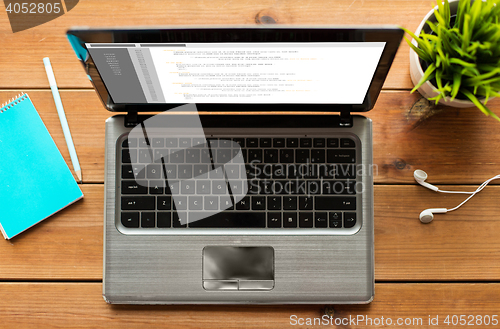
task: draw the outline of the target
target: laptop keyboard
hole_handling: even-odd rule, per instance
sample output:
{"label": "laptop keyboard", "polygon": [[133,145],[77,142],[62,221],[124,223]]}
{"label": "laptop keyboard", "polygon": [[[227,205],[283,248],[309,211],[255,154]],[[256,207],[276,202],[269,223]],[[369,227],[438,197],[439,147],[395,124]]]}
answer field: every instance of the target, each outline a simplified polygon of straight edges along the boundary
{"label": "laptop keyboard", "polygon": [[[119,216],[118,221],[125,228],[145,230],[178,230],[194,228],[291,229],[305,229],[342,230],[354,227],[359,220],[357,216],[356,155],[356,143],[354,139],[343,137],[260,137],[236,138],[222,137],[208,138],[208,145],[202,138],[176,137],[165,138],[152,136],[148,139],[131,137],[120,140],[118,154],[121,159],[117,173]],[[233,160],[240,149],[245,163],[236,165]]]}

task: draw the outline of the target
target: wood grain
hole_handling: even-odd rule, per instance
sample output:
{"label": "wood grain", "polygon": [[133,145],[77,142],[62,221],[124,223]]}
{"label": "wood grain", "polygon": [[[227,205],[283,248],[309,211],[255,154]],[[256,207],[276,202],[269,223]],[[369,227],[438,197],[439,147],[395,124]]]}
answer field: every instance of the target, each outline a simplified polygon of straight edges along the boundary
{"label": "wood grain", "polygon": [[[159,306],[108,305],[101,299],[101,283],[0,283],[0,321],[5,328],[73,328],[136,328],[140,327],[155,328],[220,328],[223,322],[224,328],[289,328],[293,323],[291,316],[312,321],[325,315],[325,311],[335,319],[364,317],[365,320],[338,327],[347,328],[359,328],[388,327],[372,325],[383,318],[386,324],[389,318],[394,326],[400,318],[414,324],[403,327],[410,328],[429,328],[429,316],[433,318],[438,317],[440,328],[447,327],[444,323],[446,316],[451,314],[481,316],[497,314],[500,307],[500,284],[377,284],[374,301],[370,305],[332,306],[316,305],[242,306]],[[300,326],[310,328],[325,328],[316,321],[316,325]],[[479,328],[489,328],[490,326],[474,325]]]}
{"label": "wood grain", "polygon": [[[49,88],[42,61],[42,57],[50,57],[58,84],[60,88],[92,88],[65,37],[66,30],[73,26],[108,27],[122,26],[185,25],[255,25],[257,21],[274,21],[279,24],[308,25],[379,25],[388,24],[405,26],[411,30],[415,30],[426,13],[435,5],[434,1],[388,0],[339,0],[335,1],[323,0],[305,1],[301,0],[279,1],[264,0],[252,1],[237,1],[215,0],[209,2],[199,1],[171,0],[167,1],[159,0],[145,2],[128,0],[101,1],[97,0],[80,1],[73,10],[58,18],[34,28],[13,34],[6,14],[0,17],[0,72],[9,79],[1,79],[0,88]],[[385,85],[386,89],[407,89],[413,87],[409,78],[409,47],[403,43]],[[1,3],[0,11],[5,12]]]}
{"label": "wood grain", "polygon": [[[439,194],[420,186],[375,186],[375,273],[377,281],[498,281],[500,277],[500,241],[497,236],[500,231],[500,204],[494,201],[500,199],[500,186],[487,187],[458,210],[445,214],[436,214],[432,223],[423,225],[418,219],[421,211],[430,208],[453,208],[466,199],[467,195],[447,194]],[[447,189],[457,191],[469,191],[474,190],[469,186],[447,186]]]}
{"label": "wood grain", "polygon": [[[458,211],[443,215],[437,215],[431,224],[423,225],[418,219],[419,213],[426,208],[446,207],[451,208],[459,204],[465,197],[458,195],[439,195],[420,186],[407,186],[377,185],[375,189],[375,272],[377,281],[500,281],[500,242],[497,235],[500,230],[500,204],[491,201],[500,199],[500,186],[488,187]],[[14,239],[0,243],[0,254],[2,258],[0,269],[0,280],[102,280],[102,270],[103,186],[99,185],[83,184],[82,189],[85,196],[83,200],[32,228]],[[470,190],[469,186],[449,186],[453,190]]]}
{"label": "wood grain", "polygon": [[[477,109],[460,109],[444,108],[440,113],[421,123],[412,118],[413,104],[419,99],[418,95],[410,94],[406,91],[383,91],[374,109],[366,114],[373,120],[374,158],[376,173],[374,178],[376,183],[414,183],[413,170],[421,168],[429,173],[429,182],[437,184],[479,184],[498,173],[500,161],[500,122],[485,116]],[[80,161],[84,183],[102,183],[104,178],[104,121],[114,113],[106,111],[93,90],[82,91],[62,91],[61,95],[76,149]],[[72,169],[69,155],[52,96],[51,91],[27,91],[68,164]],[[0,91],[0,100],[7,100],[20,91]],[[500,100],[496,99],[489,103],[493,110],[500,114]]]}
{"label": "wood grain", "polygon": [[103,215],[103,185],[95,185],[85,184],[80,186],[85,197],[72,205],[10,240],[1,241],[0,246],[1,253],[0,279],[25,280],[33,279],[38,280],[98,280],[102,279]]}
{"label": "wood grain", "polygon": [[[437,184],[477,184],[498,173],[500,161],[500,123],[486,117],[476,109],[461,110],[446,108],[432,109],[440,113],[427,120],[421,120],[422,111],[415,105],[420,96],[407,92],[412,86],[409,76],[408,45],[402,43],[376,106],[367,116],[374,120],[374,161],[377,170],[375,192],[375,222],[376,292],[375,301],[368,305],[325,307],[321,305],[249,306],[110,306],[102,298],[103,193],[104,159],[104,121],[112,114],[104,109],[65,37],[66,30],[72,26],[102,27],[151,25],[250,25],[269,22],[297,25],[365,25],[396,24],[415,30],[423,17],[434,5],[436,1],[390,0],[265,0],[245,1],[217,0],[205,1],[183,0],[117,1],[82,0],[73,10],[59,18],[29,30],[13,34],[6,14],[0,15],[0,90],[0,104],[21,90],[28,92],[70,168],[71,163],[42,62],[43,57],[50,56],[61,94],[81,165],[85,184],[81,186],[85,198],[13,239],[0,243],[0,321],[2,328],[139,328],[221,328],[290,328],[290,315],[305,318],[318,318],[327,313],[339,317],[364,315],[373,318],[423,318],[423,327],[428,327],[428,316],[439,316],[441,328],[447,314],[494,315],[500,308],[500,244],[498,237],[500,222],[500,186],[490,186],[458,211],[436,217],[432,224],[424,225],[417,220],[419,212],[428,207],[454,207],[465,198],[459,195],[439,195],[414,184],[413,169],[421,168],[429,172],[429,182]],[[495,100],[489,104],[500,115],[500,100]],[[471,190],[473,186],[453,185],[445,188]],[[348,325],[339,327],[373,328],[362,323],[358,326]],[[0,1],[0,11],[4,12],[4,5]]]}

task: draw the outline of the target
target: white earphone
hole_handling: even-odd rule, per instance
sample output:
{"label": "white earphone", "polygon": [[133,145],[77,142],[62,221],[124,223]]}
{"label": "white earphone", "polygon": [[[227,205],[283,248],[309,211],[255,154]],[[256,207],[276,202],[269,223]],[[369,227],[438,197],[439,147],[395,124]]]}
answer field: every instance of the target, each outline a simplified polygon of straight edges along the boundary
{"label": "white earphone", "polygon": [[436,213],[445,213],[456,210],[464,204],[476,194],[482,190],[488,184],[493,180],[500,179],[500,175],[497,175],[489,179],[480,185],[476,190],[472,192],[462,191],[447,191],[441,190],[437,187],[424,181],[429,177],[424,170],[414,170],[414,176],[415,180],[421,185],[436,192],[446,193],[465,194],[470,194],[469,197],[456,207],[451,209],[443,208],[432,208],[421,211],[419,218],[422,223],[428,223],[432,221],[434,217],[433,214]]}

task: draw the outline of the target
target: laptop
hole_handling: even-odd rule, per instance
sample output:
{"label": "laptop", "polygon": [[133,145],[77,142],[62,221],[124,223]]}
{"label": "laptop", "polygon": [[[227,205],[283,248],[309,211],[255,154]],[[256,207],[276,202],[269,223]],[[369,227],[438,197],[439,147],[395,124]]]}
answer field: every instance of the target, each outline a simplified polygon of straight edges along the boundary
{"label": "laptop", "polygon": [[115,304],[208,304],[369,303],[374,298],[374,245],[372,121],[358,113],[373,109],[404,33],[397,27],[241,26],[237,27],[180,27],[121,29],[70,29],[66,35],[107,111],[122,112],[107,119],[105,125],[105,182],[103,295],[106,302]]}

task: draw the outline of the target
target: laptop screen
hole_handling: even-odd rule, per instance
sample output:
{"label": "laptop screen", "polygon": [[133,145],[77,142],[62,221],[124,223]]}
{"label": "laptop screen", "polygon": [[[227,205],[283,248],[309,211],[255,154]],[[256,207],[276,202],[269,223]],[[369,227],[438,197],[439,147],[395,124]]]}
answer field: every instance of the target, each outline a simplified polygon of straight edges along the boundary
{"label": "laptop screen", "polygon": [[386,42],[314,42],[276,43],[87,43],[85,44],[114,103],[118,104],[135,103],[219,103],[344,104],[362,104],[366,95],[385,47]]}
{"label": "laptop screen", "polygon": [[110,29],[72,29],[67,32],[68,39],[102,101],[108,110],[133,113],[165,111],[187,103],[196,104],[197,111],[247,111],[270,112],[283,111],[364,112],[372,109],[388,74],[403,35],[402,29],[395,27],[329,27],[261,26],[217,27],[179,27],[166,28]]}

